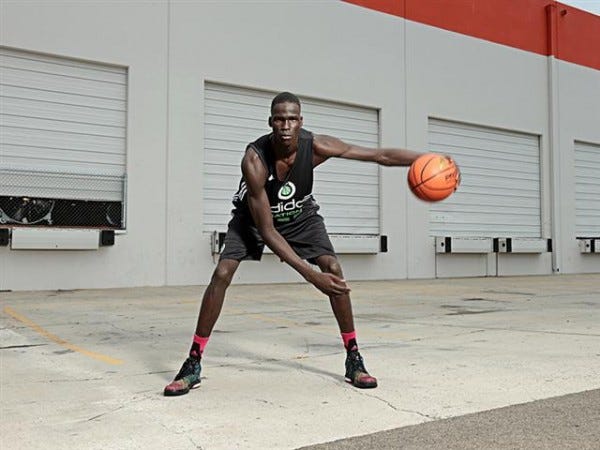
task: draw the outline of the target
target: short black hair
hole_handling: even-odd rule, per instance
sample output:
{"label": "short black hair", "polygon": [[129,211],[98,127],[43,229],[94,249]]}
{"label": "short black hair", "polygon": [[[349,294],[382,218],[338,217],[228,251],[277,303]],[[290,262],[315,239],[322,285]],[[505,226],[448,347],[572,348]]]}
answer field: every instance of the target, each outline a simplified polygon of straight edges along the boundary
{"label": "short black hair", "polygon": [[275,106],[275,105],[286,102],[293,103],[297,104],[300,109],[301,105],[299,98],[295,95],[289,92],[281,92],[274,97],[271,104],[271,111],[272,113]]}

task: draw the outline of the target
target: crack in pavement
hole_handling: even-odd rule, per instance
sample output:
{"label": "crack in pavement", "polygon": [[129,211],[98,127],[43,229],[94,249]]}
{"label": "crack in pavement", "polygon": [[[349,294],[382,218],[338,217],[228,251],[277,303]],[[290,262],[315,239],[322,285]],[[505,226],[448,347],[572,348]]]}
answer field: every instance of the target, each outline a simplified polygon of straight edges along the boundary
{"label": "crack in pavement", "polygon": [[87,422],[95,420],[99,418],[116,412],[121,410],[134,403],[137,403],[146,400],[152,400],[154,396],[146,394],[149,392],[154,392],[154,390],[146,390],[141,392],[142,395],[138,397],[136,393],[128,402],[122,404],[117,407],[105,412],[92,417],[86,420]]}
{"label": "crack in pavement", "polygon": [[288,409],[289,408],[284,405],[279,404],[263,399],[257,398],[256,401],[272,406],[273,406],[284,409]]}
{"label": "crack in pavement", "polygon": [[361,395],[376,399],[382,402],[395,411],[399,411],[400,410],[396,407],[390,402],[376,395],[360,391],[357,391],[358,394]]}
{"label": "crack in pavement", "polygon": [[399,409],[399,411],[415,414],[428,419],[433,420],[439,420],[443,419],[443,417],[435,416],[433,416],[417,411],[405,409]]}
{"label": "crack in pavement", "polygon": [[91,421],[95,420],[106,415],[113,413],[122,409],[127,405],[120,405],[120,406],[116,408],[106,412],[99,414],[88,419],[87,420],[88,422]]}
{"label": "crack in pavement", "polygon": [[35,347],[49,345],[47,344],[24,344],[20,345],[16,345],[6,346],[0,347],[0,350],[12,349],[25,348]]}
{"label": "crack in pavement", "polygon": [[190,435],[186,434],[192,430],[188,429],[179,431],[171,429],[171,428],[166,425],[161,421],[157,421],[158,425],[168,432],[178,436],[183,436],[193,445],[196,450],[203,450],[203,446],[194,441],[194,440]]}
{"label": "crack in pavement", "polygon": [[415,414],[430,420],[438,420],[442,417],[433,416],[413,410],[403,409],[397,407],[393,404],[387,400],[376,395],[361,391],[357,391],[358,394],[361,395],[376,399],[382,402],[395,411],[403,412],[413,414]]}
{"label": "crack in pavement", "polygon": [[203,450],[203,447],[199,444],[198,444],[193,440],[191,436],[187,435],[186,436],[186,437],[197,450]]}

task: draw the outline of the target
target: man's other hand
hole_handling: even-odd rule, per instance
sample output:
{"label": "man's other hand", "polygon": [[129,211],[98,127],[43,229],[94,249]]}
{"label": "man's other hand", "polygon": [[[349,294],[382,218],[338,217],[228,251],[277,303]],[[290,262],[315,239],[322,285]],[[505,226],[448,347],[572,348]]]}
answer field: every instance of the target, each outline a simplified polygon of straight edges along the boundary
{"label": "man's other hand", "polygon": [[350,289],[344,280],[333,274],[329,273],[317,272],[315,271],[307,280],[312,283],[315,287],[328,296],[333,296],[350,293]]}

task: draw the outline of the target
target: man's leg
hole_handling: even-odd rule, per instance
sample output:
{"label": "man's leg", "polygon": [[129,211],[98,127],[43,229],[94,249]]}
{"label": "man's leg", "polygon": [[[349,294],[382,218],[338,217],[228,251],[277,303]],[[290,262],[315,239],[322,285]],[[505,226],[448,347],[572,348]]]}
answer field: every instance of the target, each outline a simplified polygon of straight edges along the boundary
{"label": "man's leg", "polygon": [[[359,388],[373,388],[377,386],[377,382],[376,378],[369,375],[364,365],[362,357],[359,352],[354,324],[351,302],[349,294],[341,294],[343,295],[330,296],[330,302],[333,312],[338,324],[347,353],[346,364],[346,373],[345,377],[348,382]],[[316,262],[323,272],[331,273],[343,279],[343,274],[341,266],[336,257],[329,255],[323,255],[316,258]]]}
{"label": "man's leg", "polygon": [[[341,333],[349,333],[355,331],[351,302],[349,294],[342,294],[335,296],[330,296],[330,303],[335,317],[338,323]],[[342,269],[336,257],[329,255],[323,255],[316,258],[316,261],[322,272],[331,273],[343,279]]]}
{"label": "man's leg", "polygon": [[224,301],[225,293],[231,282],[240,262],[232,259],[222,259],[218,264],[213,273],[210,283],[205,290],[198,318],[196,330],[196,335],[204,337],[209,337],[220,314]]}
{"label": "man's leg", "polygon": [[211,280],[204,293],[198,318],[196,330],[189,356],[186,360],[173,382],[166,386],[164,390],[164,395],[173,396],[186,394],[192,388],[200,383],[200,374],[201,368],[200,359],[215,324],[220,314],[224,300],[226,291],[239,265],[239,261],[228,259],[221,259],[214,271]]}

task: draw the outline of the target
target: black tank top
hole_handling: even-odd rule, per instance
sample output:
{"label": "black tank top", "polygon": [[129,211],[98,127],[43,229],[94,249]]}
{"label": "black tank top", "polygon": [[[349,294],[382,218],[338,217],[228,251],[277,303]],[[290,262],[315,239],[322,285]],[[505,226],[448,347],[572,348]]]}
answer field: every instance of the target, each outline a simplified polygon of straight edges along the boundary
{"label": "black tank top", "polygon": [[[268,172],[265,188],[270,204],[275,228],[282,228],[289,225],[301,223],[304,219],[317,213],[319,208],[312,195],[313,181],[313,134],[301,128],[299,136],[297,155],[284,180],[278,180],[275,168],[275,157],[271,141],[271,134],[264,135],[248,145],[249,149],[256,151]],[[247,202],[247,189],[245,179],[241,178],[238,190],[233,198],[234,214],[242,214],[252,219]]]}

